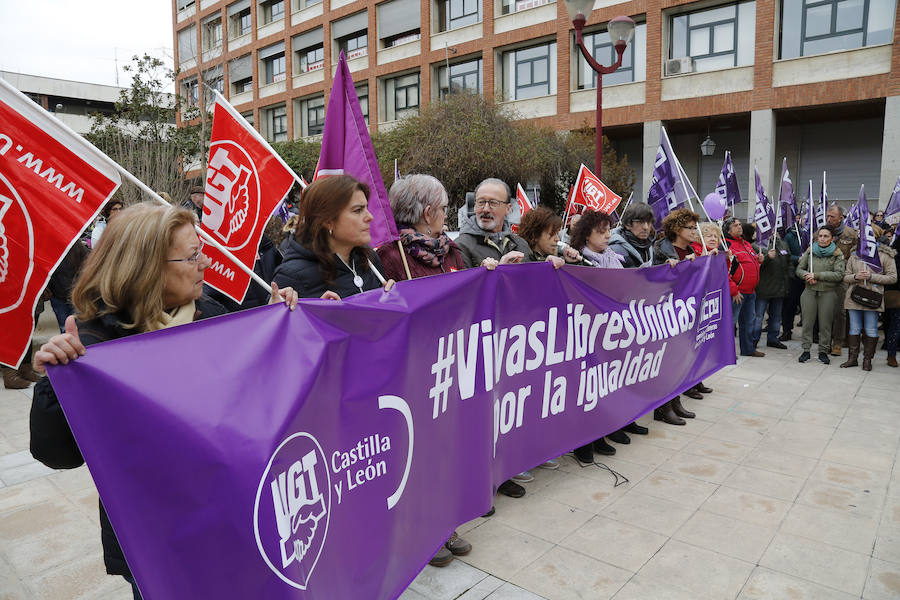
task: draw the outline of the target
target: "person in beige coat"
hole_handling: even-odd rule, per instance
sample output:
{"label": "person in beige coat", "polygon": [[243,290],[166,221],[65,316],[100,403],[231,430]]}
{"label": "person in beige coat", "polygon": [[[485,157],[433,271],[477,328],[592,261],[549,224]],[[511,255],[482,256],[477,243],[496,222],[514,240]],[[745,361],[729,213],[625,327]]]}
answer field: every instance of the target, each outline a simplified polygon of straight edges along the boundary
{"label": "person in beige coat", "polygon": [[[875,273],[854,251],[847,261],[845,268],[844,283],[847,288],[845,294],[843,307],[847,310],[849,315],[848,360],[840,365],[843,368],[858,366],[858,358],[861,344],[863,348],[863,360],[862,369],[868,371],[872,370],[872,359],[875,354],[878,336],[878,314],[884,312],[884,298],[878,308],[872,308],[860,305],[850,297],[855,286],[861,286],[884,294],[884,286],[897,283],[897,272],[894,257],[896,251],[883,244],[878,244],[878,253],[882,268],[882,273]],[[876,231],[876,239],[881,235]]]}

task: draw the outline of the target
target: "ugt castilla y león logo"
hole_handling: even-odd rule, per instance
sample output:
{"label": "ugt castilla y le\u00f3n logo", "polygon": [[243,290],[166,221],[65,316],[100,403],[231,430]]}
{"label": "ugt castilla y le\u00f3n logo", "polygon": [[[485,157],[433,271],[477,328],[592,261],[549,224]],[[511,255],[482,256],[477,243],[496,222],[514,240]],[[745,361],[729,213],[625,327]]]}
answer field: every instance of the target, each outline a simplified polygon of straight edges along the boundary
{"label": "ugt castilla y le\u00f3n logo", "polygon": [[301,590],[305,589],[323,548],[329,524],[331,500],[331,484],[327,460],[319,443],[313,435],[299,431],[285,439],[274,452],[259,484],[254,509],[254,527],[258,549],[266,563],[283,581]]}
{"label": "ugt castilla y le\u00f3n logo", "polygon": [[[18,308],[24,297],[27,286],[33,271],[34,238],[32,225],[24,204],[10,182],[0,173],[0,314]],[[27,240],[27,243],[12,243],[13,238],[18,241]]]}
{"label": "ugt castilla y le\u00f3n logo", "polygon": [[246,244],[255,228],[258,217],[259,181],[257,171],[251,158],[241,147],[231,141],[220,141],[212,144],[205,188],[202,222],[223,245],[231,250],[238,250]]}

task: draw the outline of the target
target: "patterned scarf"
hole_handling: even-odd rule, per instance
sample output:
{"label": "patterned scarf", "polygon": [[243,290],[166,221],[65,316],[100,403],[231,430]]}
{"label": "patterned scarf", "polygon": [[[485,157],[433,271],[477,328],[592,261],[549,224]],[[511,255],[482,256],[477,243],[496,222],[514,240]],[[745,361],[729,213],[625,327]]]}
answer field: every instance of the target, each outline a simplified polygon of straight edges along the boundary
{"label": "patterned scarf", "polygon": [[435,267],[441,266],[450,249],[450,238],[444,233],[434,239],[408,226],[401,226],[399,233],[401,242],[407,254],[428,266]]}

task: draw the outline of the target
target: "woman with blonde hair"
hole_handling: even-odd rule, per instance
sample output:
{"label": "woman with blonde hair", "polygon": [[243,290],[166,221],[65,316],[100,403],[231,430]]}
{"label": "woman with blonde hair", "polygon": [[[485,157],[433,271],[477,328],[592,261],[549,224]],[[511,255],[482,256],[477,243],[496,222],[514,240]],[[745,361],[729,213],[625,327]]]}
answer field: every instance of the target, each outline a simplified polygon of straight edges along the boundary
{"label": "woman with blonde hair", "polygon": [[[153,204],[138,204],[121,212],[106,228],[102,242],[89,256],[73,290],[72,299],[77,314],[65,320],[65,333],[54,336],[34,355],[34,368],[43,374],[46,364],[65,364],[84,354],[86,346],[132,335],[166,328],[226,313],[221,305],[203,295],[203,272],[211,265],[203,250],[203,243],[195,233],[196,215],[182,208],[169,208]],[[31,416],[31,452],[36,459],[52,469],[69,469],[81,466],[84,461],[48,378],[43,378],[34,388]],[[135,598],[141,597],[101,501],[100,506],[101,537],[107,573],[121,575],[132,585]],[[280,290],[273,284],[271,302],[285,301],[292,309],[296,304],[297,294],[290,288]]]}

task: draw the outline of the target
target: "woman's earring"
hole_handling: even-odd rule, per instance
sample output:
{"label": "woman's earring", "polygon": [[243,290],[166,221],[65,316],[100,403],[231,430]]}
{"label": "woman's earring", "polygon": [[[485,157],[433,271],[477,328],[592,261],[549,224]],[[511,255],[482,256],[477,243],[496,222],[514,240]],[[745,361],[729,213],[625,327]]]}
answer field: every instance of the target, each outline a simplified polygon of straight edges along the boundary
{"label": "woman's earring", "polygon": [[331,234],[333,237],[333,233],[332,229],[329,229],[328,231],[330,236]]}
{"label": "woman's earring", "polygon": [[431,226],[427,226],[427,233],[429,237],[433,237],[432,231],[430,227]]}

